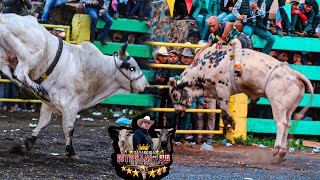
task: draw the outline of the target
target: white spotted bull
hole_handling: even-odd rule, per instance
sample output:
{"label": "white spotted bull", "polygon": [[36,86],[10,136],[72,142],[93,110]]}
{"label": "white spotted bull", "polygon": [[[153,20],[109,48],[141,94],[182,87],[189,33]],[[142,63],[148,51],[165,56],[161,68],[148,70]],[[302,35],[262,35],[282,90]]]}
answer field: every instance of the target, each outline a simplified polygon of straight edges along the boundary
{"label": "white spotted bull", "polygon": [[[181,79],[178,80],[171,78],[169,82],[170,90],[170,94],[176,111],[185,111],[186,108],[191,105],[192,99],[202,95],[207,96],[212,93],[222,109],[222,117],[225,123],[231,124],[234,129],[235,124],[229,112],[229,100],[231,95],[239,93],[244,93],[252,100],[256,100],[261,97],[265,97],[269,99],[277,129],[276,140],[273,153],[275,157],[276,162],[283,162],[287,151],[287,139],[288,131],[291,125],[290,121],[292,114],[305,94],[305,88],[306,86],[312,95],[308,106],[304,107],[297,116],[297,119],[301,119],[303,114],[307,111],[312,102],[314,92],[311,82],[301,73],[292,69],[285,63],[280,62],[272,57],[262,53],[248,49],[242,49],[239,41],[235,39],[232,43],[233,47],[226,46],[219,50],[214,46],[206,49],[200,56],[200,61],[195,65],[190,65],[181,75]],[[234,58],[241,58],[242,74],[240,77],[234,77],[232,68],[233,65],[231,60],[234,54]],[[231,81],[234,78],[234,83]]]}
{"label": "white spotted bull", "polygon": [[[37,126],[25,142],[26,148],[30,151],[41,129],[45,128],[50,123],[51,117],[53,112],[62,115],[62,124],[66,142],[66,148],[69,158],[74,159],[79,159],[79,157],[75,152],[72,143],[72,137],[77,113],[82,110],[94,106],[106,98],[119,93],[135,93],[143,91],[148,82],[134,59],[125,53],[126,45],[120,49],[119,53],[120,57],[110,56],[103,55],[92,43],[85,42],[79,45],[73,45],[63,41],[54,36],[41,25],[37,22],[36,18],[29,16],[20,16],[13,14],[0,14],[0,70],[21,87],[23,86],[30,87],[34,93],[46,103],[42,104],[39,121]],[[11,73],[8,65],[12,54],[17,57],[18,63],[14,72],[14,77]],[[37,83],[35,81],[45,74],[47,78]]]}

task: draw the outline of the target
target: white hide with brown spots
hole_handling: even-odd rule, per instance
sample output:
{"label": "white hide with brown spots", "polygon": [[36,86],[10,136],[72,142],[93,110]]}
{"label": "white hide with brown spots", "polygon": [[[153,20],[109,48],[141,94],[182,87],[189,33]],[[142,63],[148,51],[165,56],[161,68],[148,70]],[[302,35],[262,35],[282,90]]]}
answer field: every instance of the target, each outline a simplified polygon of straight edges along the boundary
{"label": "white hide with brown spots", "polygon": [[[296,108],[301,100],[305,92],[305,84],[312,95],[309,104],[311,104],[313,97],[313,89],[310,81],[301,73],[290,68],[287,63],[282,63],[272,57],[262,53],[248,49],[242,49],[240,45],[234,50],[235,57],[241,53],[242,58],[241,63],[242,69],[242,73],[241,77],[236,77],[235,82],[239,93],[245,93],[250,99],[255,100],[261,97],[267,97],[271,104],[277,129],[277,133],[274,152],[274,155],[279,155],[278,162],[282,161],[286,154],[287,146],[287,139],[288,131],[291,125],[290,120],[293,112]],[[187,100],[182,101],[182,103],[191,103],[193,98],[212,93],[216,98],[222,110],[230,115],[228,106],[230,96],[236,93],[232,90],[230,77],[231,63],[230,55],[233,51],[233,48],[224,46],[222,50],[217,50],[214,45],[202,52],[199,63],[195,66],[189,66],[181,75],[181,79],[177,83],[174,79],[170,79],[169,85],[170,85],[171,98],[173,99],[174,106],[177,111],[184,111],[188,105],[176,104],[178,97],[188,96]],[[309,106],[303,108],[300,113],[305,113]],[[183,95],[181,88],[188,93]],[[237,45],[238,41],[233,41],[233,45]],[[229,120],[229,123],[234,122]]]}

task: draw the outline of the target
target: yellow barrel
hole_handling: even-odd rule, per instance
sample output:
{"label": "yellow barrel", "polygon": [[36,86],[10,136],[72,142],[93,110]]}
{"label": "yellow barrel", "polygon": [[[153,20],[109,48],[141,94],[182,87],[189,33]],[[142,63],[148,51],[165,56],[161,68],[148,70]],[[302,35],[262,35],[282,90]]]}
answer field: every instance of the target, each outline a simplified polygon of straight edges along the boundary
{"label": "yellow barrel", "polygon": [[90,41],[90,16],[85,14],[76,14],[73,16],[72,23],[72,41],[74,41],[78,44],[79,44],[85,41]]}

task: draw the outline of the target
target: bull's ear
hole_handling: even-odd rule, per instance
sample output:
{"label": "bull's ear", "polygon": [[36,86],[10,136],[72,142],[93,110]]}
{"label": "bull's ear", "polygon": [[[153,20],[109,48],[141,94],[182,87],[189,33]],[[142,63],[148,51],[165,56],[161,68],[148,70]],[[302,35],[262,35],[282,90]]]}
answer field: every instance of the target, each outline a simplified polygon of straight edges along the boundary
{"label": "bull's ear", "polygon": [[160,132],[162,130],[160,129],[154,129],[155,132]]}
{"label": "bull's ear", "polygon": [[182,89],[188,85],[188,82],[184,82],[179,84],[178,83],[177,88]]}
{"label": "bull's ear", "polygon": [[170,77],[169,80],[168,85],[171,87],[175,87],[177,82],[173,77]]}
{"label": "bull's ear", "polygon": [[128,44],[129,43],[125,43],[120,49],[119,51],[119,55],[121,60],[126,59],[126,51]]}

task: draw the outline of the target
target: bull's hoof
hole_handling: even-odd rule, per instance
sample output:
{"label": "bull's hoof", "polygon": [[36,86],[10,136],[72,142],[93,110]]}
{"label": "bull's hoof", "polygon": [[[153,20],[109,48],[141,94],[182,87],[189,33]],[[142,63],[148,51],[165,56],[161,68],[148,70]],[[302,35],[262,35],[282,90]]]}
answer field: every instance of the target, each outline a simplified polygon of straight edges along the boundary
{"label": "bull's hoof", "polygon": [[284,158],[286,156],[286,152],[280,152],[279,155],[280,158]]}
{"label": "bull's hoof", "polygon": [[14,146],[13,146],[10,151],[10,153],[15,154],[22,155],[26,154],[25,153],[23,145],[19,144]]}
{"label": "bull's hoof", "polygon": [[80,160],[80,157],[76,154],[72,154],[74,155],[68,155],[69,158],[74,161]]}
{"label": "bull's hoof", "polygon": [[30,136],[32,137],[27,137],[25,141],[25,146],[28,151],[30,151],[32,149],[33,145],[35,142],[37,138],[34,136]]}
{"label": "bull's hoof", "polygon": [[236,124],[234,120],[233,120],[230,125],[232,126],[230,127],[234,130],[235,130],[235,126]]}
{"label": "bull's hoof", "polygon": [[288,159],[282,158],[279,156],[279,158],[274,158],[271,162],[271,164],[280,164],[286,161]]}

